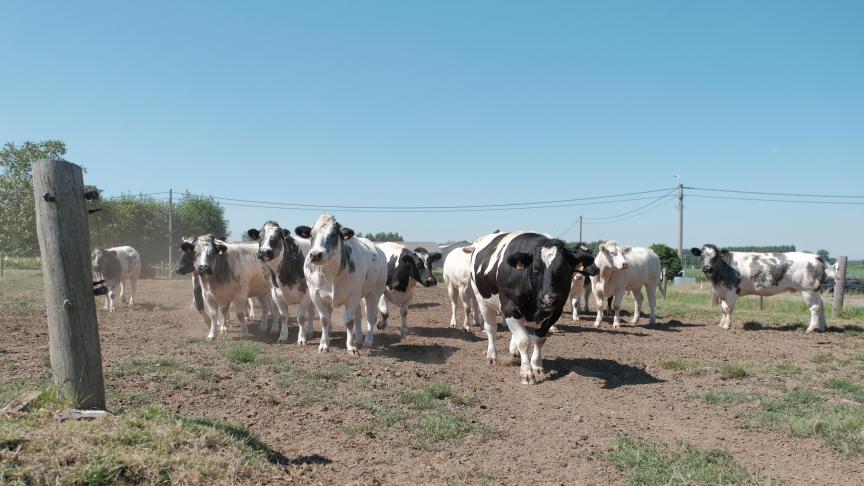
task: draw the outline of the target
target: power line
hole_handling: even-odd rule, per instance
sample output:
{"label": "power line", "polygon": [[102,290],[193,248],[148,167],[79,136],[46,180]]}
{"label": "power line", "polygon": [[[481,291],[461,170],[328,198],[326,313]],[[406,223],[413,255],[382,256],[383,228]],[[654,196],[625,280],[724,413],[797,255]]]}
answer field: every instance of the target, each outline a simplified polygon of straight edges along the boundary
{"label": "power line", "polygon": [[614,219],[631,214],[664,199],[672,196],[676,189],[672,189],[671,191],[663,195],[644,205],[622,213],[615,215],[606,217],[594,218],[585,218],[585,221],[590,222],[597,222],[601,221]]}
{"label": "power line", "polygon": [[675,196],[667,196],[662,199],[657,201],[653,206],[647,207],[640,211],[632,213],[617,219],[604,221],[589,222],[586,224],[599,225],[615,223],[631,219],[638,216],[648,213],[662,206],[667,202],[675,199]]}
{"label": "power line", "polygon": [[847,199],[864,199],[864,195],[839,195],[817,194],[785,193],[737,190],[725,189],[704,188],[694,187],[685,187],[685,189],[715,192],[720,192],[746,194],[781,196],[806,197],[834,198]]}
{"label": "power line", "polygon": [[805,204],[830,205],[864,205],[864,202],[840,201],[823,201],[801,200],[768,199],[766,198],[749,198],[729,196],[714,196],[695,194],[688,194],[688,197],[727,200],[733,200],[750,201],[765,202],[784,203]]}

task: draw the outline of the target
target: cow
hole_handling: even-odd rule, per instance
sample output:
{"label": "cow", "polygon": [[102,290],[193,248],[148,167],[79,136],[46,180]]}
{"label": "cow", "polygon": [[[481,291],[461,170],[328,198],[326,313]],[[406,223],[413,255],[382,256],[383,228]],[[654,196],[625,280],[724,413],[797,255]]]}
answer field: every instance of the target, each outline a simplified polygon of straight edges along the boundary
{"label": "cow", "polygon": [[[494,340],[497,323],[497,312],[501,312],[511,333],[510,353],[514,355],[518,351],[521,359],[520,374],[522,384],[532,384],[543,375],[542,351],[550,328],[562,314],[570,290],[573,274],[579,270],[594,275],[593,256],[577,248],[567,248],[562,241],[542,234],[530,232],[499,232],[482,237],[469,247],[462,248],[466,252],[471,252],[471,282],[484,322],[484,329],[488,337],[487,360],[491,365],[497,358]],[[526,328],[527,321],[540,326],[531,335]],[[528,351],[532,346],[534,351],[529,362]]]}
{"label": "cow", "polygon": [[651,249],[622,245],[612,239],[600,245],[595,261],[599,270],[597,275],[591,279],[597,310],[596,320],[593,327],[598,328],[602,322],[604,298],[612,297],[612,309],[614,313],[613,328],[620,328],[620,307],[625,292],[630,291],[634,297],[635,309],[630,324],[637,324],[641,316],[641,308],[643,300],[642,287],[646,289],[650,309],[649,325],[656,325],[656,294],[661,274],[661,266],[659,258]]}
{"label": "cow", "polygon": [[[578,272],[574,274],[569,297],[571,301],[572,311],[572,316],[573,320],[578,320],[578,314],[580,310],[585,313],[589,313],[589,304],[588,300],[592,290],[591,283],[591,279]],[[581,242],[576,244],[579,249],[593,255],[593,253],[588,246]],[[580,309],[580,300],[582,304],[582,308]]]}
{"label": "cow", "polygon": [[443,266],[443,279],[448,292],[451,303],[451,318],[449,327],[454,328],[458,325],[456,317],[458,301],[461,301],[464,312],[463,329],[470,332],[469,317],[473,319],[476,326],[482,326],[482,321],[476,297],[471,286],[471,254],[457,249],[449,253],[445,259]]}
{"label": "cow", "polygon": [[773,296],[788,290],[800,291],[803,298],[810,310],[810,322],[806,332],[825,331],[827,326],[822,299],[818,293],[828,271],[824,261],[817,255],[801,252],[776,253],[734,252],[719,248],[712,244],[706,244],[699,248],[690,249],[692,254],[702,259],[701,270],[709,278],[720,301],[723,314],[719,324],[722,329],[729,329],[732,322],[732,316],[738,296],[754,295],[765,296]]}
{"label": "cow", "polygon": [[398,243],[387,242],[376,244],[384,253],[387,263],[387,279],[384,292],[379,301],[378,306],[380,317],[377,323],[377,328],[382,329],[386,328],[389,315],[389,302],[399,307],[401,320],[400,339],[405,337],[408,332],[407,317],[409,305],[413,297],[413,289],[418,283],[424,287],[431,287],[437,285],[437,279],[432,275],[431,268],[432,264],[441,258],[441,253],[429,253],[425,248],[419,247],[413,251]]}
{"label": "cow", "polygon": [[[304,271],[311,298],[318,312],[322,327],[322,335],[318,352],[329,351],[330,327],[333,307],[344,305],[343,321],[346,327],[346,349],[351,354],[359,354],[357,345],[371,346],[374,339],[373,335],[379,299],[384,292],[387,279],[387,263],[383,251],[366,238],[355,237],[352,229],[343,226],[331,215],[326,213],[319,216],[313,227],[301,226],[294,229],[300,237],[311,239],[311,248],[304,261]],[[360,323],[360,300],[365,300],[367,327],[367,333],[364,341]]]}
{"label": "cow", "polygon": [[[307,338],[311,337],[314,317],[313,312],[314,308],[309,294],[303,268],[305,257],[309,251],[312,243],[307,239],[291,237],[290,230],[282,228],[277,222],[271,220],[264,223],[261,229],[249,229],[246,234],[258,243],[257,257],[271,269],[268,276],[271,286],[271,292],[281,317],[281,328],[278,341],[285,342],[288,338],[287,319],[290,315],[288,305],[299,305],[296,317],[298,328],[297,344],[302,346],[307,344]],[[303,324],[304,316],[306,321],[305,328]]]}
{"label": "cow", "polygon": [[110,313],[115,310],[114,300],[116,288],[119,284],[121,302],[125,301],[128,293],[128,307],[134,306],[137,282],[141,269],[141,261],[138,252],[130,246],[119,246],[105,249],[95,248],[92,254],[92,269],[99,280],[104,280],[107,290],[105,307]]}
{"label": "cow", "polygon": [[[195,255],[195,269],[201,285],[202,294],[210,320],[210,331],[206,339],[211,340],[215,339],[217,321],[222,333],[226,332],[225,323],[228,305],[233,304],[235,314],[241,325],[241,336],[248,335],[247,320],[247,298],[251,296],[256,297],[265,307],[265,318],[271,297],[271,286],[267,278],[268,269],[257,257],[257,244],[230,243],[217,239],[211,234],[196,237],[192,249]],[[189,251],[188,242],[182,242],[184,249]],[[262,328],[267,326],[262,321]]]}

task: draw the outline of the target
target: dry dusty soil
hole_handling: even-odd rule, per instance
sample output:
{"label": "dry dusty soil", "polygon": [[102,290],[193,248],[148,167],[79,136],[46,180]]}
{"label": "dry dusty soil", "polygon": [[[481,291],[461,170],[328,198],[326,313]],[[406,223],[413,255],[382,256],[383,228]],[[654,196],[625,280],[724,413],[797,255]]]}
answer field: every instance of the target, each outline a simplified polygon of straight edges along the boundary
{"label": "dry dusty soil", "polygon": [[[352,357],[344,351],[344,331],[339,324],[329,353],[318,353],[318,326],[309,347],[276,343],[275,337],[251,327],[257,355],[248,360],[230,360],[231,345],[241,340],[235,318],[228,334],[206,343],[202,319],[192,308],[188,281],[147,280],[140,282],[138,307],[109,314],[98,307],[109,408],[118,412],[143,403],[156,405],[178,415],[226,420],[248,427],[263,443],[281,455],[281,464],[253,482],[332,484],[605,484],[626,482],[625,474],[604,458],[615,436],[625,435],[667,445],[682,440],[699,447],[727,449],[738,462],[763,479],[795,483],[852,484],[864,482],[863,456],[842,453],[816,437],[796,437],[782,430],[754,424],[742,406],[712,405],[699,397],[710,390],[784,386],[784,375],[753,373],[739,380],[718,372],[723,363],[746,363],[753,369],[789,362],[809,372],[817,367],[813,356],[828,353],[838,357],[862,351],[864,339],[837,332],[812,335],[784,327],[722,330],[713,323],[660,315],[656,328],[643,324],[612,330],[608,320],[599,330],[591,327],[593,316],[574,322],[566,313],[545,349],[546,379],[534,386],[519,384],[518,368],[507,356],[509,333],[500,325],[497,342],[501,362],[492,366],[485,363],[486,338],[478,327],[469,332],[448,328],[450,310],[445,288],[419,289],[409,315],[410,335],[399,341],[397,323],[376,334],[375,345]],[[47,336],[44,313],[0,314],[3,380],[46,374]],[[449,383],[450,389],[425,404],[418,393],[433,383]],[[158,371],[158,359],[170,370]],[[677,367],[668,362],[699,364]]]}

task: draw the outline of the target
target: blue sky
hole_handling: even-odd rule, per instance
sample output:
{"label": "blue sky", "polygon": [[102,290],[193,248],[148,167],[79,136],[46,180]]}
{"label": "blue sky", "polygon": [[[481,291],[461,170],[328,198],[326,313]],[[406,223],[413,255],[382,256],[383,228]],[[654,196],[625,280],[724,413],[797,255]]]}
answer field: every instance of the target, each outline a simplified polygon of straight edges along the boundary
{"label": "blue sky", "polygon": [[[335,205],[465,205],[563,199],[673,187],[676,173],[687,186],[792,193],[864,195],[864,2],[638,2],[243,2],[10,2],[3,2],[0,35],[0,142],[58,138],[68,143],[68,158],[87,167],[86,180],[111,194],[186,190],[230,198]],[[685,245],[793,243],[800,248],[864,258],[864,205],[829,206],[686,198]],[[495,229],[535,229],[559,235],[579,216],[600,218],[629,211],[650,201],[634,201],[605,205],[475,213],[390,214],[336,212],[337,219],[358,231],[398,231],[411,240],[467,239]],[[669,199],[644,215],[608,224],[584,224],[584,239],[615,239],[636,245],[677,242],[675,202]],[[287,227],[314,222],[318,212],[226,206],[233,235],[273,217]],[[577,239],[576,228],[564,238]]]}

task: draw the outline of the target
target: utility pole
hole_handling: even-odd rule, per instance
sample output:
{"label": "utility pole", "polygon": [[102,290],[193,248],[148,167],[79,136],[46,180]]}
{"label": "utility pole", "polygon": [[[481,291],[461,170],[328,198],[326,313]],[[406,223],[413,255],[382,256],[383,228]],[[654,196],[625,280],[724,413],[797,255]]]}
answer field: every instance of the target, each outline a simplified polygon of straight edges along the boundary
{"label": "utility pole", "polygon": [[42,263],[44,293],[46,308],[50,360],[54,381],[62,396],[72,399],[78,408],[105,410],[105,399],[101,352],[94,295],[94,283],[91,276],[90,243],[82,170],[80,166],[61,160],[37,160],[32,167],[32,174],[37,232]]}
{"label": "utility pole", "polygon": [[584,241],[582,238],[583,234],[582,233],[582,222],[583,218],[582,215],[580,215],[579,220],[579,242],[583,242]]}
{"label": "utility pole", "polygon": [[834,295],[834,300],[832,310],[832,319],[837,318],[839,312],[841,312],[843,308],[845,293],[846,274],[847,266],[847,256],[840,256],[838,260],[838,267],[835,278]]}
{"label": "utility pole", "polygon": [[173,268],[173,189],[169,189],[169,202],[168,225],[168,258],[169,274],[173,274],[172,270]]}
{"label": "utility pole", "polygon": [[683,255],[683,210],[684,188],[683,184],[679,184],[678,187],[678,253],[679,259],[682,263],[682,267],[684,262]]}

